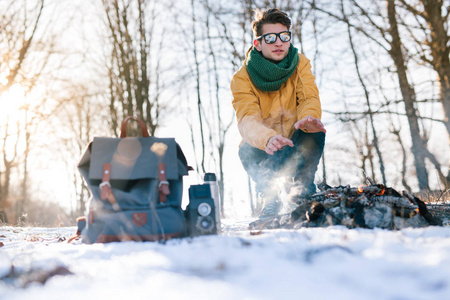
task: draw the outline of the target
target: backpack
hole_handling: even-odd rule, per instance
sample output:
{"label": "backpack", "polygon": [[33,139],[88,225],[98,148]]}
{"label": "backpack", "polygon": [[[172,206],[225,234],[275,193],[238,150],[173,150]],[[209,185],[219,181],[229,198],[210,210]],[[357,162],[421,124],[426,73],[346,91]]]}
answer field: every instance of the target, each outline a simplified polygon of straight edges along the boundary
{"label": "backpack", "polygon": [[[143,121],[135,117],[129,116],[122,122],[120,138],[95,137],[88,146],[78,165],[79,170],[91,192],[91,197],[89,201],[89,210],[86,217],[78,218],[78,228],[77,235],[71,238],[69,242],[80,235],[84,243],[102,243],[127,240],[148,241],[165,240],[186,235],[186,221],[181,206],[183,190],[183,178],[192,168],[188,167],[186,159],[180,147],[173,138],[158,138],[149,136],[147,128]],[[140,125],[142,137],[127,137],[127,122],[131,119],[136,120]]]}

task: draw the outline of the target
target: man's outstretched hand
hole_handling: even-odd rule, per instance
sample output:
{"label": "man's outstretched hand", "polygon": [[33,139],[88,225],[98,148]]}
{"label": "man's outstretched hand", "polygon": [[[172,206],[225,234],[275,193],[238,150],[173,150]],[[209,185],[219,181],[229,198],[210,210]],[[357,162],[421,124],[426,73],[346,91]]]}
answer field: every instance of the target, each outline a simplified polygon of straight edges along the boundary
{"label": "man's outstretched hand", "polygon": [[[325,129],[323,124],[320,119],[311,117],[313,116],[308,116],[299,121],[294,124],[296,130],[300,129],[310,133],[322,132],[326,133],[326,129]],[[272,156],[276,151],[280,150],[286,146],[294,147],[292,140],[286,138],[280,135],[277,135],[270,138],[266,146],[265,152]]]}
{"label": "man's outstretched hand", "polygon": [[292,140],[285,138],[281,135],[277,135],[270,138],[266,146],[265,151],[267,154],[272,155],[277,151],[280,150],[286,146],[294,147]]}
{"label": "man's outstretched hand", "polygon": [[323,124],[319,118],[314,118],[311,116],[309,116],[302,119],[294,124],[294,127],[296,130],[300,129],[306,132],[311,133],[322,132],[326,133],[326,130]]}

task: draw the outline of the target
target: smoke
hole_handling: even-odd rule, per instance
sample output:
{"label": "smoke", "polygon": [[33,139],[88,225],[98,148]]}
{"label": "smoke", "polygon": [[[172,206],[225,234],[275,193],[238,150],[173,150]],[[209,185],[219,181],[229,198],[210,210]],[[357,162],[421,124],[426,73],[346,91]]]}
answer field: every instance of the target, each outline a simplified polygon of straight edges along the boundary
{"label": "smoke", "polygon": [[295,207],[291,204],[302,195],[316,193],[316,187],[314,183],[314,179],[323,149],[324,141],[324,137],[321,138],[321,145],[316,141],[317,137],[309,136],[305,136],[301,137],[299,133],[296,146],[292,147],[286,147],[270,155],[245,143],[241,147],[239,151],[239,156],[244,168],[250,177],[255,183],[256,192],[262,196],[264,201],[280,200],[283,204],[283,211],[290,211]]}

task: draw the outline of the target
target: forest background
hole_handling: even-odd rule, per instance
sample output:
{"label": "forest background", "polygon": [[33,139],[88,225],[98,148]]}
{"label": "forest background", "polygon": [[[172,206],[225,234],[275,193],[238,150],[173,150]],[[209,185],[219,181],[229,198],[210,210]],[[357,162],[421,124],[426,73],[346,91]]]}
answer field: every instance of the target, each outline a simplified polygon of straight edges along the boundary
{"label": "forest background", "polygon": [[93,0],[0,0],[0,222],[19,225],[69,225],[85,211],[90,193],[75,167],[93,136],[117,136],[121,121],[128,115],[136,115],[145,121],[151,134],[160,137],[175,137],[194,169],[185,180],[185,187],[200,182],[204,172],[215,172],[218,176],[224,216],[242,217],[255,214],[260,205],[237,155],[239,139],[229,86],[231,78],[242,64],[254,38],[251,29],[253,9],[275,7],[287,12],[292,20],[293,44],[310,60],[320,93],[327,136],[326,147],[315,180],[333,185],[360,185],[368,175],[377,182],[401,190],[430,193],[436,191],[439,199],[449,189],[450,131],[450,50],[449,27],[450,0],[265,0]]}

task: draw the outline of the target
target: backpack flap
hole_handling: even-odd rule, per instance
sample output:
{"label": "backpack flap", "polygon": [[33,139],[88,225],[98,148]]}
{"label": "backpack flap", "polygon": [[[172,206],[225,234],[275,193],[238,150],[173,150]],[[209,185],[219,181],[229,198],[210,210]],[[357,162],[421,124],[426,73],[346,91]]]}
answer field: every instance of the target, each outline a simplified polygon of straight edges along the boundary
{"label": "backpack flap", "polygon": [[[91,190],[94,200],[101,200],[101,192],[99,186],[102,181],[105,164],[110,164],[110,174],[109,179],[116,199],[122,209],[134,209],[149,205],[149,197],[154,198],[160,186],[159,168],[161,163],[165,166],[165,179],[169,184],[170,193],[166,197],[167,204],[181,207],[182,187],[182,176],[188,174],[188,167],[180,148],[173,138],[137,137],[115,138],[95,137],[84,154],[78,166],[80,172]],[[95,205],[101,205],[107,210],[112,209],[107,201],[94,201]],[[163,202],[159,194],[157,203]]]}
{"label": "backpack flap", "polygon": [[117,180],[156,179],[159,177],[158,169],[161,162],[165,165],[167,180],[177,180],[182,176],[187,174],[187,168],[181,168],[177,158],[177,146],[174,138],[157,138],[153,137],[141,138],[130,137],[124,138],[113,138],[95,137],[92,143],[92,150],[90,160],[90,166],[88,176],[90,180],[101,180],[103,175],[103,167],[105,163],[111,163],[111,169],[110,180]]}

